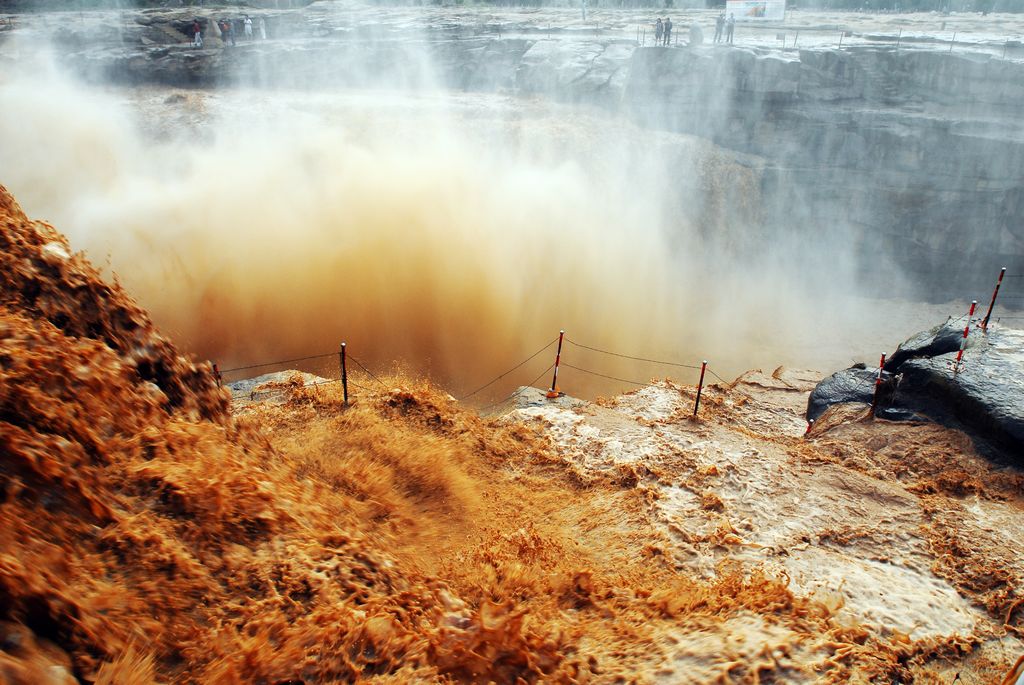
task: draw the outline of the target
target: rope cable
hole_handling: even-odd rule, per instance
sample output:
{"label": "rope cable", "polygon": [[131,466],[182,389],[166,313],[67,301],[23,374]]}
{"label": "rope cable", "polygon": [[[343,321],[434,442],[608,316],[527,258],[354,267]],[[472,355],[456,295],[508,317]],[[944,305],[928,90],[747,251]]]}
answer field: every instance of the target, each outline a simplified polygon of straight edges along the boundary
{"label": "rope cable", "polygon": [[709,367],[707,367],[707,371],[709,372],[717,379],[721,382],[726,384],[730,383],[727,381],[717,374],[714,370]]}
{"label": "rope cable", "polygon": [[508,396],[500,400],[477,410],[480,413],[511,400],[521,394],[524,388],[532,387],[534,384],[554,368],[554,362],[550,365],[528,384],[521,387],[516,390]]}
{"label": "rope cable", "polygon": [[564,362],[562,364],[568,368],[574,369],[586,373],[596,376],[608,379],[632,384],[640,386],[645,386],[651,384],[648,382],[641,382],[610,376],[572,365],[568,363]]}
{"label": "rope cable", "polygon": [[248,370],[263,367],[279,365],[296,362],[323,358],[336,355],[338,353],[327,353],[291,359],[260,363],[251,365],[220,370],[221,375],[237,371]]}
{"label": "rope cable", "polygon": [[350,354],[346,357],[351,359],[366,373],[375,381],[382,386],[386,387],[386,384],[382,381],[375,375],[361,362],[356,358]]}
{"label": "rope cable", "polygon": [[556,342],[557,338],[547,343],[547,344],[526,359],[475,390],[458,398],[458,401],[463,401],[485,389],[502,378],[508,375],[521,367],[543,352]]}
{"label": "rope cable", "polygon": [[592,347],[578,343],[566,337],[566,341],[578,347],[609,355],[633,360],[692,369],[700,369],[700,365],[692,365],[653,359],[637,357],[608,351]]}

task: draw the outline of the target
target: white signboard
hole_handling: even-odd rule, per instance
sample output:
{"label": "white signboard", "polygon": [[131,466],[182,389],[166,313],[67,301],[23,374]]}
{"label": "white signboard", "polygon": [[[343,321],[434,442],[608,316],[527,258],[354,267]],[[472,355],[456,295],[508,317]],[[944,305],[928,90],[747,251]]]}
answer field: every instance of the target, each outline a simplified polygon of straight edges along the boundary
{"label": "white signboard", "polygon": [[786,0],[727,0],[726,16],[733,15],[737,21],[761,20],[766,21],[783,21],[785,17]]}

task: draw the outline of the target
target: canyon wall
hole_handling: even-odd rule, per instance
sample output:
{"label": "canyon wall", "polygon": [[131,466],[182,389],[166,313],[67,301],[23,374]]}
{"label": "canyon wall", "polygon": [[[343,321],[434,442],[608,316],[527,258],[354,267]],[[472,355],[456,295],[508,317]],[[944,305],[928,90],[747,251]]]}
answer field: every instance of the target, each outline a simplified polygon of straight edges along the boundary
{"label": "canyon wall", "polygon": [[539,31],[529,24],[506,27],[504,34],[487,27],[437,19],[417,27],[372,23],[342,24],[323,14],[288,12],[267,17],[272,39],[224,47],[210,19],[204,50],[181,44],[189,19],[167,11],[139,14],[119,27],[86,25],[60,29],[59,40],[69,65],[91,79],[205,88],[232,85],[305,87],[434,88],[497,92],[605,109],[625,116],[649,128],[701,136],[745,158],[758,175],[761,225],[734,228],[770,239],[781,232],[814,242],[842,233],[850,251],[859,256],[866,282],[881,258],[894,260],[918,288],[904,295],[940,298],[983,294],[1001,265],[1024,272],[1024,130],[1018,113],[1024,101],[1024,63],[972,52],[922,48],[865,47],[774,50],[719,45],[638,47],[635,41],[572,30]]}

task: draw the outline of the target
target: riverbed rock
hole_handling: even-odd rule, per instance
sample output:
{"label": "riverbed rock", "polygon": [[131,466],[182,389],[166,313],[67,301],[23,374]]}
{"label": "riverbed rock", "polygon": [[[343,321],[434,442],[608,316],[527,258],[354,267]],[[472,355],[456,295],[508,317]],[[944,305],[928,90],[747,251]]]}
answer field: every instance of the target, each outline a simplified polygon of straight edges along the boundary
{"label": "riverbed rock", "polygon": [[[955,365],[962,338],[963,321],[952,320],[904,341],[886,363],[877,416],[893,420],[929,420],[963,430],[971,436],[981,452],[1024,466],[1024,331],[993,324],[983,331],[978,321],[972,321],[968,344],[960,365]],[[831,406],[850,402],[871,404],[877,369],[853,367],[836,373],[819,383],[809,397],[807,414],[808,420],[816,420]]]}
{"label": "riverbed rock", "polygon": [[817,384],[808,401],[807,418],[810,422],[816,421],[828,408],[836,404],[853,402],[871,405],[877,376],[877,369],[870,369],[863,365],[858,365],[834,373]]}
{"label": "riverbed rock", "polygon": [[[894,353],[887,358],[884,368],[891,373],[896,372],[907,361],[917,358],[929,358],[951,353],[958,351],[963,340],[966,322],[965,318],[951,319],[926,331],[916,334],[899,345]],[[978,340],[978,335],[973,338],[968,337],[966,344],[974,345]]]}

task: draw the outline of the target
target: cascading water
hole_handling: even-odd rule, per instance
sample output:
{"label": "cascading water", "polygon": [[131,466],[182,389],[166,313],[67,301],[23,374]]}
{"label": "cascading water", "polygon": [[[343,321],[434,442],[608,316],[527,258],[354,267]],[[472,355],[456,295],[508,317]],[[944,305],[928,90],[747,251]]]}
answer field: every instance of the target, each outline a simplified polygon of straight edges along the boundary
{"label": "cascading water", "polygon": [[[583,342],[628,354],[693,363],[707,357],[721,374],[778,363],[825,367],[848,362],[850,330],[866,340],[864,355],[891,344],[934,314],[919,307],[894,334],[889,328],[892,308],[856,297],[854,256],[831,232],[809,241],[797,233],[768,233],[760,222],[763,160],[727,151],[699,138],[640,128],[617,115],[497,94],[454,92],[438,84],[427,49],[407,48],[422,63],[401,70],[415,75],[411,90],[275,89],[240,86],[193,92],[161,87],[115,88],[79,84],[53,61],[22,44],[21,58],[0,84],[0,175],[30,213],[61,225],[77,248],[108,257],[110,267],[152,312],[158,324],[196,353],[227,366],[329,351],[342,339],[376,366],[397,360],[458,390],[517,362],[562,327]],[[673,370],[606,358],[600,370],[642,381]],[[574,389],[583,394],[612,386],[578,377]]]}

